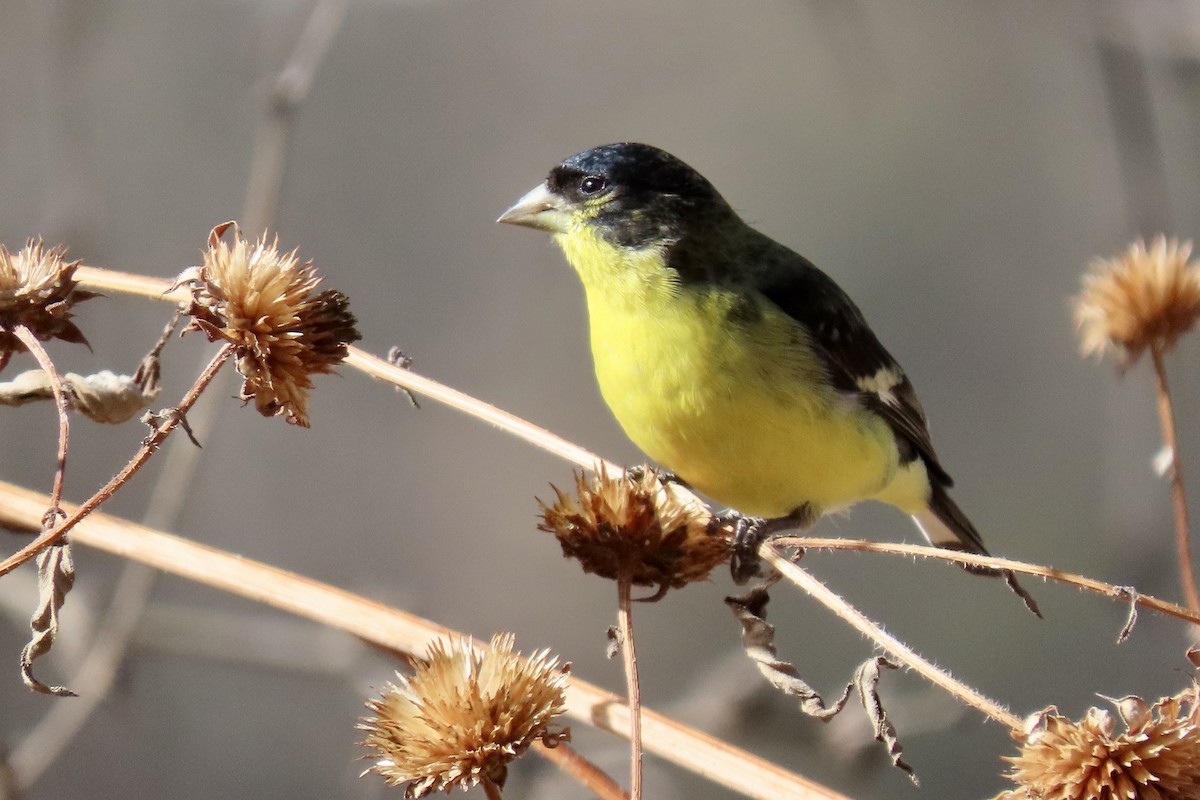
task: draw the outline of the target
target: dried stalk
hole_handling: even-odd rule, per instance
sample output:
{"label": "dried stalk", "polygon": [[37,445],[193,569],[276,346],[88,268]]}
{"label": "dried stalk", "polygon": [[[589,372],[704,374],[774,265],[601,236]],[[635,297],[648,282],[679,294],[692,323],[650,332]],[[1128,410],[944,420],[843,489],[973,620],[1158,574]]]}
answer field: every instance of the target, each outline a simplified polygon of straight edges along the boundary
{"label": "dried stalk", "polygon": [[961,701],[1020,734],[1024,730],[1022,721],[1004,707],[954,678],[918,654],[898,639],[885,631],[831,590],[781,553],[773,542],[768,541],[759,549],[763,558],[788,579],[833,611],[841,618],[888,653]]}
{"label": "dried stalk", "polygon": [[618,626],[623,664],[627,687],[628,704],[630,711],[631,773],[630,800],[642,800],[643,752],[641,726],[641,696],[632,617],[632,584],[628,570],[621,572],[618,581]]}
{"label": "dried stalk", "polygon": [[69,427],[68,402],[64,392],[62,379],[49,355],[38,340],[28,328],[23,325],[17,325],[13,330],[16,338],[24,344],[48,378],[54,398],[58,416],[59,428],[56,467],[49,507],[43,523],[45,528],[50,529],[58,522],[58,511],[60,506],[65,480],[66,461],[69,447]]}
{"label": "dried stalk", "polygon": [[550,748],[539,740],[533,743],[531,750],[552,763],[560,769],[603,800],[630,800],[628,796],[613,779],[563,741]]}
{"label": "dried stalk", "polygon": [[1171,483],[1175,529],[1176,550],[1182,588],[1188,606],[1192,611],[1200,613],[1200,594],[1197,590],[1190,543],[1190,529],[1184,485],[1179,462],[1180,457],[1172,401],[1167,381],[1162,351],[1158,345],[1152,345],[1150,349],[1156,378],[1156,395],[1159,418],[1165,447],[1170,456],[1168,474]]}
{"label": "dried stalk", "polygon": [[771,540],[778,546],[805,549],[847,550],[939,559],[962,564],[1009,570],[1064,583],[1126,602],[1131,602],[1139,606],[1192,623],[1200,625],[1200,614],[1178,605],[1152,596],[1130,591],[1129,586],[1119,586],[1054,568],[1002,558],[970,554],[927,546],[835,538],[801,537],[788,536]]}

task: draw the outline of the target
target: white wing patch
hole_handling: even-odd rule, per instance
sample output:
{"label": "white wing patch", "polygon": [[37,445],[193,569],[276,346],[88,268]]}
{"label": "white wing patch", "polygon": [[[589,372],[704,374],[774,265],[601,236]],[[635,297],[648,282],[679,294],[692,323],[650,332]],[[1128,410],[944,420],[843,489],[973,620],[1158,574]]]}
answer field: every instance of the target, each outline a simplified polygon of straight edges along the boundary
{"label": "white wing patch", "polygon": [[883,367],[870,377],[860,377],[856,379],[855,384],[860,391],[876,395],[883,402],[894,407],[898,405],[897,399],[892,390],[904,382],[904,374],[895,368]]}

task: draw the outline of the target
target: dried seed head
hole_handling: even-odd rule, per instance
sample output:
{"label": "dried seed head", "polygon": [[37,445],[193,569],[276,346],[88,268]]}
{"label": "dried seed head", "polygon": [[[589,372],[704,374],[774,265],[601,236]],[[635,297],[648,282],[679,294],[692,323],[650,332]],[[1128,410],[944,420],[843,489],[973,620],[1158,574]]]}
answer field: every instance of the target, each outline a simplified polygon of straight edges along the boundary
{"label": "dried seed head", "polygon": [[40,341],[57,338],[74,343],[87,343],[82,333],[70,319],[73,305],[98,295],[78,289],[74,277],[79,261],[65,262],[66,248],[62,244],[46,250],[41,240],[30,239],[22,250],[13,253],[0,244],[0,353],[25,350],[24,346],[13,336],[12,331],[18,326],[26,326]]}
{"label": "dried seed head", "polygon": [[584,570],[613,580],[626,573],[636,585],[657,586],[662,591],[706,579],[713,568],[729,559],[730,551],[726,537],[709,534],[710,513],[696,497],[683,497],[671,483],[664,484],[653,470],[646,469],[637,475],[624,474],[612,479],[603,471],[590,479],[581,473],[575,474],[577,497],[571,497],[554,487],[558,500],[549,506],[539,500],[542,519],[539,529],[556,534],[565,557],[578,559]]}
{"label": "dried seed head", "polygon": [[1085,800],[1093,798],[1152,800],[1200,800],[1200,715],[1196,686],[1175,696],[1161,699],[1151,707],[1136,697],[1123,698],[1116,705],[1126,731],[1117,735],[1114,714],[1093,707],[1079,723],[1060,716],[1052,707],[1036,715],[1019,756],[1006,759],[1016,767],[1009,776],[1024,789],[1011,792],[1006,796],[1039,800]]}
{"label": "dried seed head", "polygon": [[[253,401],[259,412],[268,417],[286,413],[288,422],[308,427],[308,392],[312,387],[311,375],[332,372],[332,367],[345,358],[348,344],[361,338],[345,295],[330,289],[312,294],[321,281],[310,263],[300,264],[294,251],[281,255],[277,238],[268,244],[265,233],[254,245],[243,239],[235,222],[214,227],[201,266],[184,271],[176,285],[190,284],[193,296],[188,312],[193,319],[187,330],[201,330],[213,341],[220,339],[235,344],[238,369],[244,379],[240,398]],[[220,238],[229,228],[233,230],[232,245]]]}
{"label": "dried seed head", "polygon": [[1189,262],[1193,244],[1160,236],[1148,246],[1142,241],[1135,242],[1126,252],[1112,259],[1093,261],[1090,272],[1083,277],[1083,291],[1075,301],[1075,318],[1084,354],[1102,356],[1110,349],[1115,350],[1122,368],[1133,364],[1148,347],[1164,352],[1170,350],[1180,336],[1189,331],[1200,317],[1200,266]]}
{"label": "dried seed head", "polygon": [[564,712],[568,668],[543,649],[524,659],[514,652],[512,634],[494,635],[488,649],[477,647],[468,639],[434,643],[429,650],[427,663],[418,666],[411,677],[398,676],[399,684],[389,684],[381,696],[366,702],[374,716],[361,719],[358,728],[366,732],[361,744],[375,751],[369,771],[381,774],[389,785],[408,784],[404,796],[414,798],[458,786],[465,790],[485,779],[503,786],[508,763],[521,755],[536,740],[552,745],[567,737],[566,731],[551,731],[551,718]]}

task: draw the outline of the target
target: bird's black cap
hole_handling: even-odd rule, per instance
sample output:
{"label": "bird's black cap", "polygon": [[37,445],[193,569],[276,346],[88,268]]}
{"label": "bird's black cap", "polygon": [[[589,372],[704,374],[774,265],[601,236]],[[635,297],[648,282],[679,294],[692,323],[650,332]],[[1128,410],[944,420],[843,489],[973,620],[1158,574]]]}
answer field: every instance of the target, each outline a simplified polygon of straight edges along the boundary
{"label": "bird's black cap", "polygon": [[649,145],[631,142],[623,142],[600,146],[574,155],[564,160],[551,174],[550,189],[555,190],[564,188],[563,183],[587,175],[604,176],[612,185],[636,192],[648,192],[681,196],[698,200],[720,197],[711,183],[692,167],[666,151]]}
{"label": "bird's black cap", "polygon": [[596,180],[587,184],[588,178],[601,179],[604,201],[593,220],[604,235],[623,245],[645,245],[663,241],[677,241],[698,225],[732,213],[728,205],[709,181],[689,165],[664,150],[641,143],[623,142],[600,146],[570,156],[550,172],[546,185],[550,191],[570,201],[588,200],[588,188],[597,186]]}

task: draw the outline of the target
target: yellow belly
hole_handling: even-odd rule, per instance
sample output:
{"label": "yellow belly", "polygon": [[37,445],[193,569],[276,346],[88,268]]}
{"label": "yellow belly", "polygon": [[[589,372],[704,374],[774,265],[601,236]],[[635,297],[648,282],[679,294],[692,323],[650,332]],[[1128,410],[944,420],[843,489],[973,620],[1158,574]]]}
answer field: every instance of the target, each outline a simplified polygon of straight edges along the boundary
{"label": "yellow belly", "polygon": [[731,294],[691,292],[685,288],[658,294],[651,303],[630,301],[588,288],[592,348],[599,385],[605,400],[630,438],[649,456],[716,501],[752,515],[778,518],[807,503],[820,514],[881,494],[898,474],[898,452],[887,424],[826,385],[821,367],[797,338],[804,335],[784,313],[768,303],[760,304],[761,318],[752,323],[731,322],[725,317],[737,298]]}

